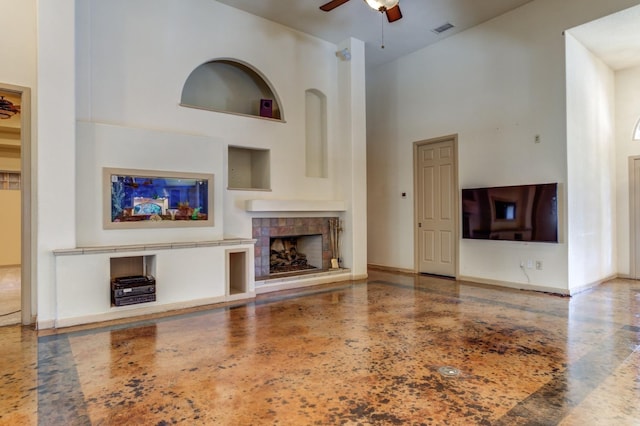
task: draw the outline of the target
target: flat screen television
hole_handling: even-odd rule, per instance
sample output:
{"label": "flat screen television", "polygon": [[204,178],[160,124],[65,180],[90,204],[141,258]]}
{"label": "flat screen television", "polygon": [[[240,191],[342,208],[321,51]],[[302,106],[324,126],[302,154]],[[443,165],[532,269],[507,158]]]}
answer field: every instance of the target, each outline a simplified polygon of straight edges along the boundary
{"label": "flat screen television", "polygon": [[462,237],[468,239],[479,239],[542,242],[558,242],[557,183],[462,189]]}

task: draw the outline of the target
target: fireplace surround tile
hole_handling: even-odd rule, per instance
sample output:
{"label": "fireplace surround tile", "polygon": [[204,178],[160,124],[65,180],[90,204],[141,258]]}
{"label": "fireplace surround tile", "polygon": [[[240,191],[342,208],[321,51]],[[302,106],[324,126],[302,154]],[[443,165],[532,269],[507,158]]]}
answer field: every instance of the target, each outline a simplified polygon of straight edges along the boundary
{"label": "fireplace surround tile", "polygon": [[329,233],[329,220],[336,217],[298,217],[296,218],[256,218],[252,219],[252,236],[256,239],[255,252],[255,275],[256,279],[263,278],[269,276],[270,254],[270,238],[275,237],[282,237],[312,235],[322,235],[322,269],[329,269],[332,256],[330,248]]}

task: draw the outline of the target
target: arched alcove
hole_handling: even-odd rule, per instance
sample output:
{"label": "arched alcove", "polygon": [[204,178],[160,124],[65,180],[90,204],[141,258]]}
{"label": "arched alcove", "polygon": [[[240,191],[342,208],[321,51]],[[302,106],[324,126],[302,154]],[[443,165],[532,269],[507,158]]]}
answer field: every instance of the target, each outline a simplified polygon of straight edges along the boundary
{"label": "arched alcove", "polygon": [[327,107],[326,96],[320,91],[316,89],[309,89],[305,91],[305,134],[306,176],[311,177],[320,177],[324,178],[328,177],[327,127]]}
{"label": "arched alcove", "polygon": [[181,101],[182,106],[243,115],[274,119],[284,122],[284,116],[279,99],[268,80],[256,69],[245,63],[230,59],[217,59],[202,64],[193,70],[185,82],[182,92]]}

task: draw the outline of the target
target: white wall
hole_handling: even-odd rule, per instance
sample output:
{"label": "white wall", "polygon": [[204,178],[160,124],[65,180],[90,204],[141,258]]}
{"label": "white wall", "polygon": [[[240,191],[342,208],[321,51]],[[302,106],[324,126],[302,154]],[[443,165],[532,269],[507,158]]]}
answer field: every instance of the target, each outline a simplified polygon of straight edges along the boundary
{"label": "white wall", "polygon": [[[109,2],[97,1],[84,2],[79,14],[78,83],[78,118],[83,120],[212,137],[219,144],[271,149],[271,192],[239,191],[225,191],[224,234],[230,237],[251,235],[251,222],[244,209],[244,200],[257,198],[292,199],[334,199],[342,197],[336,184],[336,161],[331,162],[329,179],[305,177],[304,163],[298,160],[304,157],[305,90],[311,88],[322,91],[327,97],[330,129],[334,128],[338,119],[335,112],[338,104],[336,46],[209,0],[191,0],[186,3],[166,0],[135,2],[118,0]],[[217,58],[232,58],[251,64],[269,80],[282,101],[285,123],[192,109],[179,106],[180,95],[186,78],[198,65]],[[331,154],[341,142],[335,130],[328,133]]]}
{"label": "white wall", "polygon": [[37,143],[33,153],[36,163],[33,168],[35,177],[34,192],[37,197],[34,204],[37,217],[33,222],[33,232],[37,232],[37,246],[34,261],[37,266],[37,314],[39,323],[54,318],[56,310],[55,265],[53,250],[75,246],[76,239],[75,228],[75,90],[75,0],[60,0],[55,2],[38,2],[37,14],[38,24],[37,34],[38,54],[37,60],[38,76],[37,82],[38,90],[36,103],[37,131]]}
{"label": "white wall", "polygon": [[[338,96],[338,80],[360,88],[365,69],[359,66],[347,73],[337,71],[336,45],[300,33],[210,0],[147,0],[139,1],[62,0],[55,2],[41,2],[24,19],[33,25],[38,18],[38,97],[37,204],[38,323],[50,325],[56,316],[55,266],[52,251],[92,243],[128,244],[138,237],[149,240],[149,233],[138,233],[136,237],[117,237],[118,232],[107,234],[97,228],[97,217],[76,219],[75,203],[97,186],[94,175],[85,184],[82,164],[85,155],[97,155],[87,160],[96,167],[110,162],[129,163],[123,140],[116,141],[118,157],[100,151],[108,148],[108,140],[76,135],[76,121],[176,136],[175,146],[163,142],[147,164],[182,171],[193,157],[179,142],[185,139],[191,148],[198,137],[210,142],[212,148],[201,154],[213,156],[209,163],[216,171],[222,163],[220,186],[224,208],[221,214],[222,229],[213,229],[214,234],[226,237],[251,237],[251,214],[245,211],[244,200],[261,198],[280,199],[344,200],[351,210],[364,205],[366,180],[360,174],[354,178],[351,169],[364,170],[363,117],[346,122],[336,113],[340,107],[359,108],[364,102],[364,89]],[[285,123],[179,107],[181,89],[190,72],[201,64],[217,58],[233,58],[252,65],[268,79],[282,101]],[[305,89],[318,89],[327,96],[328,122],[329,178],[305,178],[304,145]],[[226,150],[228,145],[271,149],[271,192],[226,190]],[[359,230],[367,222],[354,220],[353,228],[346,229],[344,237],[354,242],[344,260],[356,271],[366,271],[366,235]],[[35,64],[26,64],[19,69],[35,73]],[[143,152],[132,147],[131,155],[142,160]],[[351,151],[348,162],[344,163],[343,148]],[[199,168],[206,159],[198,158],[191,166]],[[356,53],[356,65],[365,58],[363,52]],[[159,242],[167,238],[168,232],[152,238]],[[75,147],[89,141],[90,146]]]}
{"label": "white wall", "polygon": [[575,290],[595,284],[616,274],[616,249],[615,138],[615,80],[613,71],[579,42],[567,30],[566,37],[567,77],[567,151],[568,163],[567,208],[568,218],[567,237],[569,244],[569,288]]}
{"label": "white wall", "polygon": [[[223,238],[224,221],[223,216],[223,145],[214,139],[206,137],[83,122],[79,122],[77,133],[77,190],[76,217],[77,247],[87,247],[105,245],[115,245],[218,240]],[[103,199],[104,191],[102,171],[106,167],[117,168],[213,174],[214,197],[210,205],[210,212],[213,216],[214,225],[206,227],[188,227],[161,229],[124,229],[116,230],[103,228]],[[179,149],[180,155],[166,155]]]}
{"label": "white wall", "polygon": [[13,0],[0,0],[0,8],[4,17],[11,17],[11,19],[4,19],[3,30],[12,37],[3,37],[0,41],[0,56],[2,60],[2,66],[0,70],[0,82],[15,85],[34,88],[36,83],[36,0],[25,0],[17,2]]}
{"label": "white wall", "polygon": [[[32,97],[31,126],[31,138],[32,146],[37,145],[37,114],[35,110],[37,90],[37,31],[36,0],[26,0],[17,2],[12,0],[0,0],[0,8],[4,19],[3,30],[12,37],[3,37],[0,41],[0,58],[2,58],[2,66],[0,66],[0,83],[30,88]],[[32,277],[31,288],[31,294],[36,295],[35,272]],[[36,301],[34,296],[31,310],[35,313],[36,307]],[[36,253],[35,238],[31,238],[35,242],[31,252]],[[32,269],[35,270],[35,263],[32,258]],[[17,164],[17,167],[11,166],[15,169],[19,169],[21,165]],[[35,159],[32,163],[32,168],[35,168]],[[35,200],[35,193],[31,197]]]}
{"label": "white wall", "polygon": [[629,201],[630,192],[629,183],[629,157],[640,156],[640,141],[632,141],[632,134],[633,130],[640,117],[640,67],[617,71],[615,75],[616,83],[615,87],[616,135],[616,153],[615,164],[617,188],[616,192],[617,204],[616,214],[617,230],[617,270],[619,275],[627,276],[632,272],[631,267],[630,249],[631,239],[629,227],[631,221]]}
{"label": "white wall", "polygon": [[[564,30],[635,4],[631,1],[568,0],[561,2],[550,0],[535,0],[520,8],[376,69],[368,74],[367,87],[369,221],[368,244],[369,263],[413,270],[413,207],[412,142],[458,133],[459,141],[459,179],[461,187],[553,182],[560,183],[560,208],[566,201],[567,167]],[[560,244],[537,244],[460,240],[460,276],[522,287],[530,286],[562,292],[569,292],[566,215],[561,210]],[[542,260],[544,267],[543,271],[529,270],[530,283],[519,268],[522,259]],[[534,135],[540,135],[541,143],[534,143]],[[405,200],[400,197],[401,191],[410,194]]]}

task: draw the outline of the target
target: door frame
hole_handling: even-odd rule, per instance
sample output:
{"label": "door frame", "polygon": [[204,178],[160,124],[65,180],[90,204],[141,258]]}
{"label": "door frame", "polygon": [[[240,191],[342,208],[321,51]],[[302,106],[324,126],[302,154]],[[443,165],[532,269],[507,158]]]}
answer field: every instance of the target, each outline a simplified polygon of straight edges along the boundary
{"label": "door frame", "polygon": [[629,258],[630,263],[629,268],[630,273],[629,274],[631,279],[640,279],[637,272],[640,272],[640,259],[637,258],[640,254],[637,250],[638,244],[640,244],[638,233],[640,230],[640,217],[640,206],[636,207],[640,202],[640,199],[636,195],[640,190],[635,184],[636,180],[635,165],[636,161],[640,162],[640,156],[631,156],[629,159],[629,210],[630,214],[629,219],[630,238],[629,245],[630,245]]}
{"label": "door frame", "polygon": [[449,135],[417,141],[413,143],[413,153],[414,205],[414,273],[419,274],[419,253],[420,247],[418,223],[418,214],[419,210],[418,201],[418,196],[421,186],[419,182],[419,161],[418,156],[420,147],[448,141],[453,141],[454,174],[453,190],[456,194],[453,198],[454,208],[454,232],[455,280],[460,275],[459,270],[460,220],[460,194],[458,170],[458,165],[459,161],[458,154],[458,134],[451,134]]}
{"label": "door frame", "polygon": [[34,192],[32,184],[32,154],[31,137],[32,133],[31,124],[31,89],[27,87],[0,83],[0,90],[20,96],[20,106],[21,174],[21,295],[21,321],[23,325],[34,324],[36,319],[35,315],[36,311],[35,300],[36,288],[34,279],[35,275],[36,257],[33,250],[36,246],[35,241],[35,234],[32,230],[32,225],[35,221],[32,216],[32,204]]}

